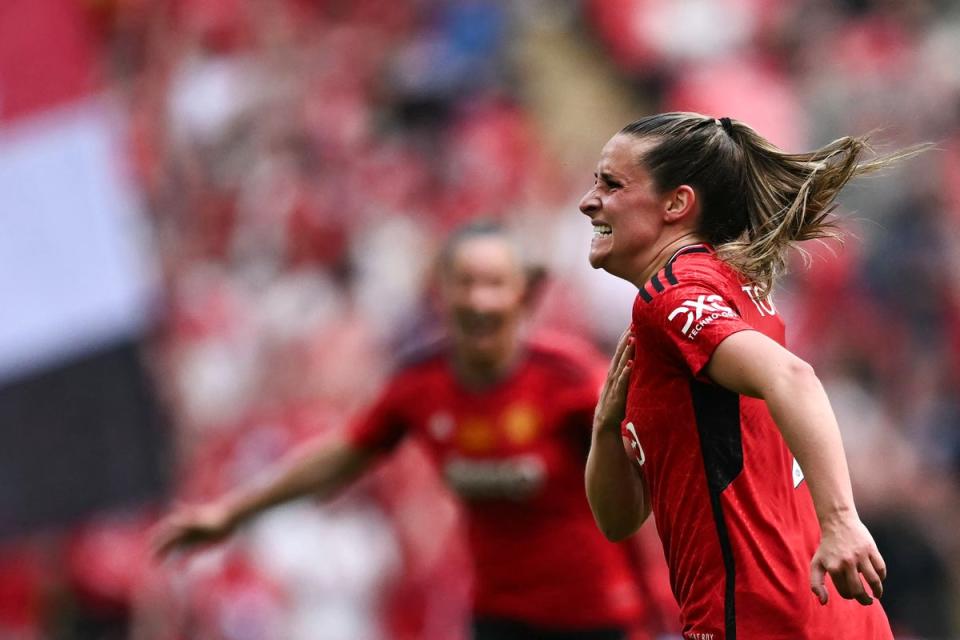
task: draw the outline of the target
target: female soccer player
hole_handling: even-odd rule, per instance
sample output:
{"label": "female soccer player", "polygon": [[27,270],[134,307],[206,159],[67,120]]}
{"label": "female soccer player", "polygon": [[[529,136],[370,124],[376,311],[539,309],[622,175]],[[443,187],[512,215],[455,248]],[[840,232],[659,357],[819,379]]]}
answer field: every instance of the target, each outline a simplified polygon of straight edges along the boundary
{"label": "female soccer player", "polygon": [[447,482],[462,498],[468,522],[469,544],[475,567],[473,634],[476,639],[620,639],[640,614],[637,581],[622,545],[610,545],[595,527],[583,490],[582,472],[590,439],[592,418],[602,380],[602,367],[589,351],[553,340],[543,344],[522,339],[521,324],[527,292],[524,270],[511,242],[499,226],[476,224],[455,234],[442,254],[440,284],[450,342],[410,361],[393,377],[369,412],[345,435],[289,457],[264,480],[239,489],[213,503],[176,512],[159,525],[155,544],[160,554],[187,544],[221,539],[246,520],[272,506],[303,495],[329,496],[353,480],[408,433],[415,434],[427,447]]}
{"label": "female soccer player", "polygon": [[882,557],[856,512],[839,430],[827,397],[812,368],[784,347],[784,326],[769,293],[784,268],[787,250],[794,242],[836,234],[827,219],[839,190],[854,176],[883,167],[913,151],[861,163],[865,139],[843,138],[808,154],[785,154],[743,123],[688,113],[669,113],[646,117],[623,128],[603,148],[592,188],[583,196],[579,208],[593,223],[590,263],[638,287],[631,325],[622,337],[598,403],[586,478],[587,496],[599,527],[612,541],[628,537],[653,512],[670,571],[673,592],[680,606],[684,637],[695,640],[892,638],[888,623],[879,603],[886,571]]}

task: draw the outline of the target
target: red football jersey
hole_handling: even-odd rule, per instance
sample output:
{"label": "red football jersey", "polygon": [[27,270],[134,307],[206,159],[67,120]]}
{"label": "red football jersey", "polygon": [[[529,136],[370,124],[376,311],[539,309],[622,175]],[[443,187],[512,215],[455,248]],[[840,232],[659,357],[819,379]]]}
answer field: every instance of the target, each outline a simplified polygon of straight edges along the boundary
{"label": "red football jersey", "polygon": [[702,372],[716,347],[731,334],[744,330],[758,330],[783,345],[785,328],[771,300],[759,299],[756,287],[742,279],[735,270],[717,258],[707,244],[682,248],[639,292],[632,312],[637,348],[622,431],[625,445],[649,486],[653,511],[670,571],[672,589],[680,606],[684,637],[697,640],[777,639],[785,640],[855,638],[859,640],[893,638],[879,602],[866,607],[839,597],[828,578],[829,605],[821,606],[809,588],[809,566],[819,541],[819,525],[802,472],[788,449],[763,400],[738,395],[712,383]]}
{"label": "red football jersey", "polygon": [[424,442],[448,484],[463,498],[474,565],[474,613],[478,616],[509,618],[548,628],[626,627],[640,616],[637,580],[628,565],[624,547],[608,543],[596,527],[585,496],[583,477],[593,415],[605,365],[584,349],[553,339],[528,344],[520,362],[509,376],[492,387],[478,391],[463,387],[453,372],[447,352],[438,349],[397,373],[368,414],[349,433],[354,445],[377,450],[389,449],[410,431]]}

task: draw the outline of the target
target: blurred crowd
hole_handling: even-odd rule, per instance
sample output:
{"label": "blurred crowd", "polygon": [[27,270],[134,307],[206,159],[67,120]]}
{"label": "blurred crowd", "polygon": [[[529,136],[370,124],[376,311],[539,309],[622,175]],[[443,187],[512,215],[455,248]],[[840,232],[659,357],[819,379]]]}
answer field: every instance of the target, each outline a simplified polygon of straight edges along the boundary
{"label": "blurred crowd", "polygon": [[[575,207],[603,141],[628,121],[654,111],[687,110],[742,119],[788,150],[804,150],[843,135],[872,132],[882,151],[931,140],[937,147],[899,169],[849,187],[839,214],[848,237],[843,246],[812,246],[774,297],[793,348],[817,366],[840,419],[861,511],[887,560],[890,577],[883,602],[900,638],[960,638],[960,344],[960,19],[954,2],[874,0],[553,0],[87,0],[88,14],[102,40],[100,86],[126,106],[130,172],[142,195],[163,287],[147,356],[174,428],[176,499],[196,500],[217,495],[262,469],[296,444],[342,427],[377,391],[398,351],[437,329],[431,298],[432,255],[451,228],[479,216],[506,220],[547,276],[533,324],[574,331],[608,350],[628,320],[632,291],[585,264],[591,228]],[[332,505],[294,504],[274,512],[219,549],[159,566],[148,560],[145,534],[161,506],[99,516],[64,534],[44,534],[0,546],[0,638],[307,639],[460,638],[470,587],[455,508],[412,445]]]}

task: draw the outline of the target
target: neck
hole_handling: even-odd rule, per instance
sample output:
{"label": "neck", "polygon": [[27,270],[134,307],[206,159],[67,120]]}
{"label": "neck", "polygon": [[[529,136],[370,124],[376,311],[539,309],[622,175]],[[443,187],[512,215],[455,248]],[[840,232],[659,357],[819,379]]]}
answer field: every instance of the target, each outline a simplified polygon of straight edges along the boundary
{"label": "neck", "polygon": [[452,363],[457,377],[468,388],[482,388],[490,386],[505,378],[512,372],[521,353],[521,348],[516,344],[494,359],[484,361],[472,360],[459,353],[453,353]]}
{"label": "neck", "polygon": [[689,232],[669,240],[655,251],[652,257],[638,275],[630,280],[637,288],[643,287],[659,270],[663,268],[672,256],[681,248],[694,244],[706,242],[702,236],[695,232]]}

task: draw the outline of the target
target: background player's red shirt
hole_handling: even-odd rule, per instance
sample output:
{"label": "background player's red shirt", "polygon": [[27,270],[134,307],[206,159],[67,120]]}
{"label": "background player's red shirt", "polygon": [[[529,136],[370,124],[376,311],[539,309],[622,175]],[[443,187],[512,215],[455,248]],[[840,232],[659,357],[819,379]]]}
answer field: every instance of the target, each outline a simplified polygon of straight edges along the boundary
{"label": "background player's red shirt", "polygon": [[458,382],[445,351],[427,355],[397,374],[367,416],[351,430],[351,442],[366,449],[391,449],[407,432],[414,432],[428,448],[448,484],[463,498],[475,571],[474,613],[478,616],[503,617],[552,628],[626,627],[639,617],[637,581],[629,568],[623,547],[605,541],[595,524],[583,490],[583,470],[589,444],[592,417],[602,379],[603,364],[585,350],[556,340],[528,344],[520,362],[506,379],[483,391],[469,390]]}
{"label": "background player's red shirt", "polygon": [[702,373],[715,348],[727,337],[741,330],[757,330],[784,344],[784,326],[771,300],[760,300],[755,288],[719,259],[706,244],[682,248],[638,293],[632,317],[638,346],[622,432],[626,447],[649,486],[653,511],[671,575],[672,588],[681,608],[684,637],[699,640],[770,639],[875,639],[892,637],[879,602],[868,607],[840,598],[832,588],[828,606],[821,607],[809,588],[809,565],[819,541],[819,526],[806,484],[763,400],[738,395],[713,384]]}

